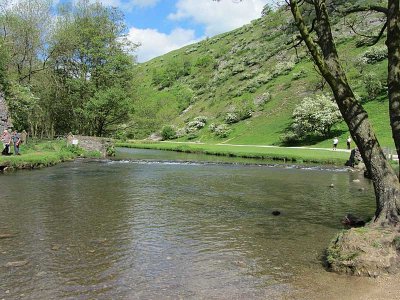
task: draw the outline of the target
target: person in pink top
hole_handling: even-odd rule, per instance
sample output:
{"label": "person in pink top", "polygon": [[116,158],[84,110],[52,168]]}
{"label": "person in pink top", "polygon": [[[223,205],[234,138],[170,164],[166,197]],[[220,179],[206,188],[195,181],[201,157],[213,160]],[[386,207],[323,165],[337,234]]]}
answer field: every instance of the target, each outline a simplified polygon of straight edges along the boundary
{"label": "person in pink top", "polygon": [[6,130],[4,130],[2,136],[1,135],[1,140],[3,143],[4,148],[2,152],[2,155],[9,155],[10,153],[10,152],[11,134]]}

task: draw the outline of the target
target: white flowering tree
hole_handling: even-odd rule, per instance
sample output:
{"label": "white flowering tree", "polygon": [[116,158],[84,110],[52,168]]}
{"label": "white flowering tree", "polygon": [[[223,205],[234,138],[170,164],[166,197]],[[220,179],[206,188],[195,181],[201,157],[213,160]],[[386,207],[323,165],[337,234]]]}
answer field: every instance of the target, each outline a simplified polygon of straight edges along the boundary
{"label": "white flowering tree", "polygon": [[311,134],[314,135],[319,135],[328,136],[333,126],[334,125],[342,121],[342,117],[337,105],[330,97],[324,94],[319,94],[312,97],[305,97],[298,106],[294,109],[292,117],[293,118],[292,129],[295,134],[300,138]]}

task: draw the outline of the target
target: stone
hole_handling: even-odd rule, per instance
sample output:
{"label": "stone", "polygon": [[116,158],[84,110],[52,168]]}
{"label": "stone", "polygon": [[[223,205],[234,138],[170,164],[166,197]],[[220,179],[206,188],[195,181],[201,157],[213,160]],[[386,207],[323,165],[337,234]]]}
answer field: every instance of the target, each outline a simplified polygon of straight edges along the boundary
{"label": "stone", "polygon": [[[92,152],[96,151],[100,152],[100,153],[102,157],[106,157],[107,155],[107,151],[108,147],[112,146],[113,144],[111,140],[109,139],[98,137],[85,136],[77,135],[70,135],[70,133],[67,137],[67,141],[69,145],[73,145],[75,146],[77,145],[86,151]],[[74,144],[74,141],[78,141],[76,145],[75,145]]]}
{"label": "stone", "polygon": [[0,239],[12,238],[16,236],[14,235],[9,233],[5,233],[1,234],[0,232]]}
{"label": "stone", "polygon": [[343,224],[349,227],[360,227],[365,226],[365,224],[366,222],[362,219],[352,214],[347,214],[342,220],[342,224]]}
{"label": "stone", "polygon": [[29,263],[28,262],[27,260],[23,260],[21,261],[17,261],[5,263],[7,264],[4,266],[9,267],[20,267],[25,265]]}
{"label": "stone", "polygon": [[51,250],[56,251],[58,251],[60,249],[60,245],[53,245],[51,249]]}

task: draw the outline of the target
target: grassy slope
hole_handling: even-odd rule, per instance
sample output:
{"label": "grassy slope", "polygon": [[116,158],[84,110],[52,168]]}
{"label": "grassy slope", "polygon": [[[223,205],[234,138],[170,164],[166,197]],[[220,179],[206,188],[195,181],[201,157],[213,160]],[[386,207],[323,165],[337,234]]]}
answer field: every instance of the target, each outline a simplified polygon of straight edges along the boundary
{"label": "grassy slope", "polygon": [[[200,131],[194,141],[213,143],[225,142],[234,144],[279,145],[281,134],[290,123],[290,118],[294,107],[304,97],[315,93],[320,79],[304,49],[299,49],[298,54],[300,58],[289,72],[280,72],[267,82],[252,88],[248,88],[260,76],[274,73],[285,61],[296,60],[295,51],[289,47],[292,34],[284,34],[285,28],[290,16],[284,13],[276,13],[233,31],[169,53],[137,67],[135,79],[137,87],[135,101],[136,110],[133,117],[135,124],[130,135],[135,138],[143,138],[158,130],[164,125],[172,124],[180,128],[195,117],[204,115],[209,118],[208,123],[222,123],[226,113],[252,103],[255,98],[268,91],[272,99],[257,109],[252,118],[242,121],[231,126],[232,131],[228,138],[221,139],[214,136],[205,128]],[[357,37],[348,34],[349,30],[339,26],[336,30],[339,52],[357,95],[366,96],[365,88],[362,82],[362,75],[356,65],[356,60],[368,47],[355,47]],[[385,95],[378,99],[364,103],[382,145],[393,147],[387,110],[388,106]],[[190,66],[190,74],[175,80],[172,86],[161,89],[154,82],[154,74],[185,62]],[[385,80],[386,61],[364,66],[363,73],[374,72],[380,79]],[[346,124],[339,124],[336,129],[343,147],[348,134]],[[324,140],[315,140],[307,141],[306,145],[314,145],[320,147],[331,147],[331,138]],[[300,73],[304,74],[298,80],[295,75]],[[234,70],[242,66],[238,73]],[[188,140],[184,136],[181,141]],[[327,86],[324,91],[329,92]]]}

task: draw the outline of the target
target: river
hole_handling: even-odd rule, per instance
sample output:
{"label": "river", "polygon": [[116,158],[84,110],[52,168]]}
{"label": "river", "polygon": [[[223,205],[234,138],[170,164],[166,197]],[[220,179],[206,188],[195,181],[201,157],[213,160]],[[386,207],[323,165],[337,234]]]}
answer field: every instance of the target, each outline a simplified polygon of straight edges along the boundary
{"label": "river", "polygon": [[[321,262],[324,249],[337,232],[343,228],[339,220],[348,212],[366,218],[374,213],[374,199],[372,185],[358,173],[352,173],[345,169],[322,169],[315,167],[267,166],[251,160],[243,161],[199,155],[150,150],[118,149],[118,161],[104,160],[78,160],[39,170],[15,172],[0,176],[0,233],[12,233],[14,237],[0,240],[0,299],[321,299],[339,299],[354,288],[374,288],[372,280],[338,275],[326,271]],[[18,267],[9,264],[23,261],[23,265]],[[272,214],[276,209],[282,213],[278,217]]]}

